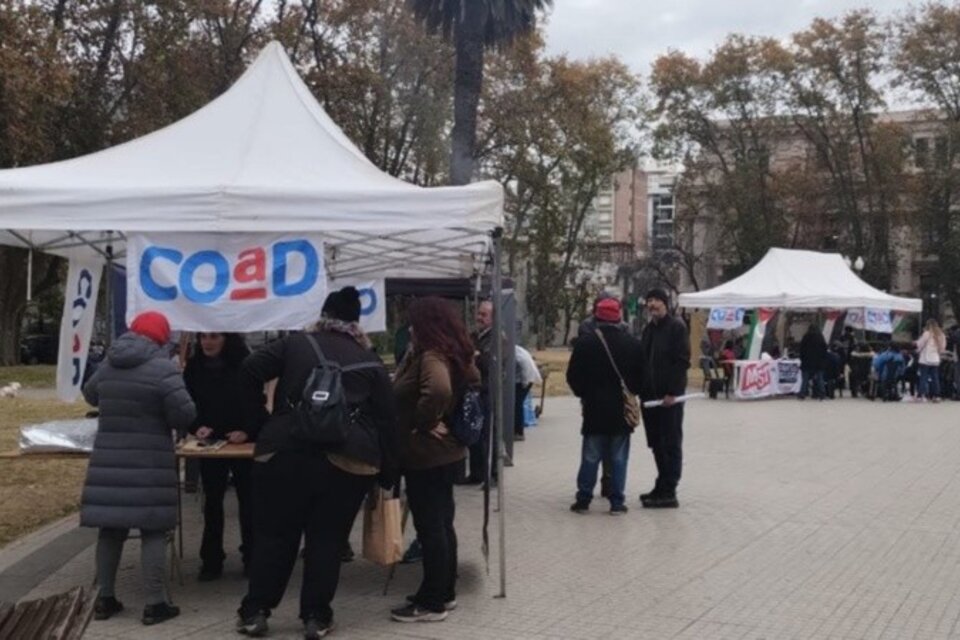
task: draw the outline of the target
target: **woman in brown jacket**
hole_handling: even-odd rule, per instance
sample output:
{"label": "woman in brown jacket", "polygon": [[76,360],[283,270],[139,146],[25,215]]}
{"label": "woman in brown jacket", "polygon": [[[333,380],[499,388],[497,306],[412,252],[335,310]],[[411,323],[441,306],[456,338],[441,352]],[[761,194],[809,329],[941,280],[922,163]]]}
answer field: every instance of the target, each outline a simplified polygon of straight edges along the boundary
{"label": "woman in brown jacket", "polygon": [[418,538],[423,548],[423,577],[420,587],[408,605],[392,611],[392,618],[399,622],[440,621],[456,606],[457,541],[454,525],[455,510],[453,484],[458,464],[462,465],[466,452],[464,445],[455,438],[448,427],[465,390],[480,385],[480,375],[474,363],[473,347],[460,315],[452,304],[439,298],[426,298],[413,304],[408,312],[413,350],[404,360],[396,376],[394,386],[398,415],[400,462],[406,481],[408,500]]}

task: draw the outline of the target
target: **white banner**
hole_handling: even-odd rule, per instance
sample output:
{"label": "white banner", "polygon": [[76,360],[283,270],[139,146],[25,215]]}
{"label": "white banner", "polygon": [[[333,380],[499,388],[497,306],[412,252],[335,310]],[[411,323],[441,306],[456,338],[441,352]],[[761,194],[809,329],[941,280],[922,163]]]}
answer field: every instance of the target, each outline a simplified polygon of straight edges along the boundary
{"label": "white banner", "polygon": [[727,307],[714,307],[710,311],[707,328],[712,329],[728,330],[740,328],[743,324],[745,312],[745,308]]}
{"label": "white banner", "polygon": [[64,295],[64,304],[60,330],[56,383],[58,398],[66,402],[73,402],[80,395],[83,376],[86,365],[96,312],[97,297],[102,270],[102,263],[85,263],[70,259]]}
{"label": "white banner", "polygon": [[127,293],[127,324],[142,311],[153,310],[165,314],[174,330],[223,332],[243,332],[302,329],[318,319],[327,291],[323,241],[316,235],[294,234],[157,233],[128,236],[127,251],[128,288]]}
{"label": "white banner", "polygon": [[849,309],[846,316],[845,325],[855,329],[871,331],[881,333],[892,333],[894,328],[891,311],[887,310],[866,308],[858,308],[854,309]]}
{"label": "white banner", "polygon": [[798,393],[801,387],[800,360],[781,360],[745,361],[738,361],[735,366],[735,397],[742,399],[752,399],[787,394]]}
{"label": "white banner", "polygon": [[332,292],[347,286],[352,286],[356,288],[360,295],[361,308],[360,325],[363,330],[368,333],[385,332],[387,327],[387,320],[385,286],[385,279],[371,279],[367,280],[361,279],[342,278],[329,281],[328,290]]}

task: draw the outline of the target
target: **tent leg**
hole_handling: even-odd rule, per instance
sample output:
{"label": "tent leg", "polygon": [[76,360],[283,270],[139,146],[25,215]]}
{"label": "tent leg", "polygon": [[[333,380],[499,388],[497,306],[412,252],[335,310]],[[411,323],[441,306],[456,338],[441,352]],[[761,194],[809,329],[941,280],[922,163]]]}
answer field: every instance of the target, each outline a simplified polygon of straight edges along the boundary
{"label": "tent leg", "polygon": [[506,597],[506,541],[504,489],[505,485],[504,466],[504,397],[502,380],[504,375],[504,357],[502,336],[504,332],[502,310],[502,238],[503,230],[498,228],[493,233],[493,263],[492,286],[494,314],[494,356],[497,370],[492,380],[495,428],[494,433],[495,455],[498,483],[497,487],[499,512],[499,546],[500,592],[496,597],[502,598]]}

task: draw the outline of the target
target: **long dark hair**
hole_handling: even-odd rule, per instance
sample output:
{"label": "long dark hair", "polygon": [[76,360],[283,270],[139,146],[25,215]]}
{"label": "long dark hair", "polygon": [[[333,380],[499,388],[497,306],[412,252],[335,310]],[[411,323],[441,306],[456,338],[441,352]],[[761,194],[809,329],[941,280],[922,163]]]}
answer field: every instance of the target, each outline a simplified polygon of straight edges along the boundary
{"label": "long dark hair", "polygon": [[474,348],[462,319],[455,306],[449,301],[436,297],[429,297],[418,300],[411,304],[407,312],[407,318],[412,329],[415,343],[420,351],[434,351],[446,357],[450,364],[454,377],[462,379],[473,363]]}
{"label": "long dark hair", "polygon": [[[204,333],[221,333],[225,339],[224,345],[220,357],[228,368],[237,369],[250,352],[242,335],[237,333],[203,332]],[[201,344],[201,333],[197,332],[194,347],[191,355],[187,362],[186,369],[192,369],[202,365],[208,358],[203,352]]]}

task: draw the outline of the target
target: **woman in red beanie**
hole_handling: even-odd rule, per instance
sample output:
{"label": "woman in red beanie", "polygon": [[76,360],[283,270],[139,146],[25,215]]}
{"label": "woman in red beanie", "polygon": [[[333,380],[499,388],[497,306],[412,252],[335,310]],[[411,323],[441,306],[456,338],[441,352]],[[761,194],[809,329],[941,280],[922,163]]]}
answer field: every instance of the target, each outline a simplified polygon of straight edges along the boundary
{"label": "woman in red beanie", "polygon": [[115,580],[124,542],[131,528],[139,528],[141,536],[141,561],[146,605],[141,619],[145,625],[160,623],[177,616],[180,610],[169,602],[165,587],[166,534],[176,526],[177,482],[173,430],[183,431],[194,422],[196,411],[179,370],[164,349],[170,335],[169,323],[161,313],[145,312],[134,318],[130,331],[119,337],[109,349],[105,361],[82,389],[87,403],[100,408],[98,429],[82,495],[81,525],[99,528],[96,559],[99,593],[94,618],[104,620],[122,611],[124,606],[115,598]]}

